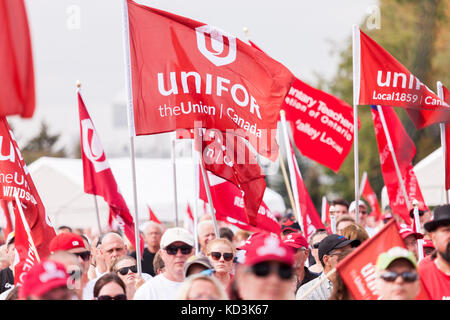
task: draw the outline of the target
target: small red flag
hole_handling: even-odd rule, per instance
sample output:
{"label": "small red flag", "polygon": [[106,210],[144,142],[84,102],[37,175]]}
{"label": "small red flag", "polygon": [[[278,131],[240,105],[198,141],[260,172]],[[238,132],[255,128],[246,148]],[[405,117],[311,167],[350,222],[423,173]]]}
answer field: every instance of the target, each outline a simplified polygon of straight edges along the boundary
{"label": "small red flag", "polygon": [[373,190],[371,186],[367,177],[367,172],[364,172],[363,176],[361,180],[361,195],[369,204],[371,208],[371,212],[370,215],[375,217],[377,221],[380,219],[381,215],[381,210],[376,193]]}
{"label": "small red flag", "polygon": [[1,70],[0,75],[0,117],[15,114],[25,118],[31,118],[35,109],[35,86],[33,60],[30,34],[26,10],[24,0],[6,0],[0,2],[0,66]]}
{"label": "small red flag", "polygon": [[139,4],[128,0],[128,9],[133,101],[133,122],[136,136],[173,131],[179,128],[189,129],[194,127],[194,122],[199,121],[202,128],[215,128],[224,132],[229,130],[249,140],[258,153],[275,160],[279,152],[276,137],[277,119],[281,104],[293,80],[291,72],[278,62],[231,35],[213,26]]}
{"label": "small red flag", "polygon": [[149,212],[149,220],[152,221],[157,222],[155,223],[161,224],[161,223],[152,210],[150,206],[147,205]]}

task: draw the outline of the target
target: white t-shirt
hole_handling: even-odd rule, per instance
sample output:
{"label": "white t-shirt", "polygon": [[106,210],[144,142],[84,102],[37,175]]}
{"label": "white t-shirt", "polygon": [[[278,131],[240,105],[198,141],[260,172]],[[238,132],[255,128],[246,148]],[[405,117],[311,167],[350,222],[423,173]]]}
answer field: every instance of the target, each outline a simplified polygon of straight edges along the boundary
{"label": "white t-shirt", "polygon": [[178,282],[172,281],[166,278],[163,274],[159,274],[139,287],[134,296],[134,300],[175,300],[179,289],[183,282]]}

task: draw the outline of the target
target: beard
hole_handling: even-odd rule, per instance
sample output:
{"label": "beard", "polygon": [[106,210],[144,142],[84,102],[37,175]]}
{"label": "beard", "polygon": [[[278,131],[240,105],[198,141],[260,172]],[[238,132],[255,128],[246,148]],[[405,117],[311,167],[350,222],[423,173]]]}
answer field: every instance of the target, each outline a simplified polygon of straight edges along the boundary
{"label": "beard", "polygon": [[448,263],[450,263],[450,242],[448,243],[447,244],[445,252],[438,251],[438,254]]}

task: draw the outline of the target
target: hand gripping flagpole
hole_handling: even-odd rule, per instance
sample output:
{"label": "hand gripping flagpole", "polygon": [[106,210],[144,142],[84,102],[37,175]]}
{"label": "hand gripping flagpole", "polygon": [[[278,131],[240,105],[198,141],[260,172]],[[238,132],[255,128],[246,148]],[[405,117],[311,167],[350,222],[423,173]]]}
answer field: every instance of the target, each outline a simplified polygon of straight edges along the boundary
{"label": "hand gripping flagpole", "polygon": [[[359,159],[358,136],[358,112],[357,108],[359,100],[360,80],[360,33],[358,25],[353,25],[353,89],[353,102],[354,130],[354,175],[355,197],[355,203],[359,204],[360,195],[359,192]],[[356,223],[359,223],[359,205],[355,205],[355,217]]]}
{"label": "hand gripping flagpole", "polygon": [[[95,206],[97,223],[99,235],[100,236],[102,235],[101,222],[100,224],[99,210],[98,205],[97,198],[95,194],[91,195],[93,196]],[[77,88],[77,94],[80,94],[81,88],[81,82],[78,80],[76,84]]]}
{"label": "hand gripping flagpole", "polygon": [[[446,175],[448,168],[447,169],[448,164],[446,162],[446,151],[447,153],[446,146],[446,145],[445,124],[446,123],[439,123],[440,127],[441,145],[443,154],[444,172],[444,190],[446,203],[449,204],[449,199],[448,192],[446,188],[446,182],[447,178]],[[442,83],[439,80],[437,83],[437,93],[438,97],[442,100],[444,100],[443,87]]]}
{"label": "hand gripping flagpole", "polygon": [[280,117],[282,126],[283,136],[285,144],[286,155],[287,157],[289,170],[295,203],[296,212],[297,216],[297,220],[302,229],[302,232],[306,235],[308,231],[304,229],[303,222],[301,218],[301,211],[300,206],[298,189],[295,172],[295,168],[291,154],[290,142],[287,130],[285,115],[285,111],[281,109],[280,113]]}
{"label": "hand gripping flagpole", "polygon": [[[421,233],[421,226],[420,221],[418,204],[419,204],[418,200],[414,199],[413,201],[413,205],[414,209],[413,210],[414,220],[416,228],[416,232]],[[417,241],[419,261],[423,259],[424,258],[423,245],[423,241],[422,239],[418,239]]]}
{"label": "hand gripping flagpole", "polygon": [[384,107],[377,105],[377,109],[379,113],[383,128],[387,141],[389,149],[391,153],[395,168],[397,176],[398,179],[401,186],[401,189],[407,205],[408,210],[410,210],[411,206],[408,196],[401,173],[398,163],[397,159],[390,135],[385,119],[384,114],[382,108]]}
{"label": "hand gripping flagpole", "polygon": [[129,36],[129,24],[127,0],[122,0],[123,5],[122,9],[123,19],[123,41],[125,65],[126,92],[127,96],[128,124],[130,135],[130,146],[131,164],[132,172],[134,208],[135,239],[136,259],[137,263],[138,275],[141,276],[142,274],[141,257],[139,235],[138,203],[137,198],[136,173],[135,164],[135,150],[134,145],[135,129],[134,124],[133,101],[131,67]]}

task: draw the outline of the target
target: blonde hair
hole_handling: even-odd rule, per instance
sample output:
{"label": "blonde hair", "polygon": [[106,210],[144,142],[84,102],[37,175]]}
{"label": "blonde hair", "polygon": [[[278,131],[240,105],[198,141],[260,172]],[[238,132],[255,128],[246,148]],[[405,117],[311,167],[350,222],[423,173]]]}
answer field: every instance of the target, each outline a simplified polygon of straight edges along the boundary
{"label": "blonde hair", "polygon": [[191,289],[195,281],[200,280],[208,281],[214,285],[215,290],[219,297],[219,300],[230,300],[224,288],[220,282],[215,277],[206,275],[199,273],[195,273],[197,274],[193,274],[186,278],[179,290],[177,296],[177,300],[188,300],[188,296]]}
{"label": "blonde hair", "polygon": [[353,240],[359,240],[362,242],[370,238],[366,230],[361,225],[354,223],[349,225],[342,229],[341,234],[342,232],[342,236],[344,236],[348,239]]}
{"label": "blonde hair", "polygon": [[224,238],[217,238],[212,240],[207,243],[205,252],[207,256],[211,251],[211,247],[215,244],[220,243],[229,246],[234,256],[235,254],[235,250],[233,245],[228,239]]}

